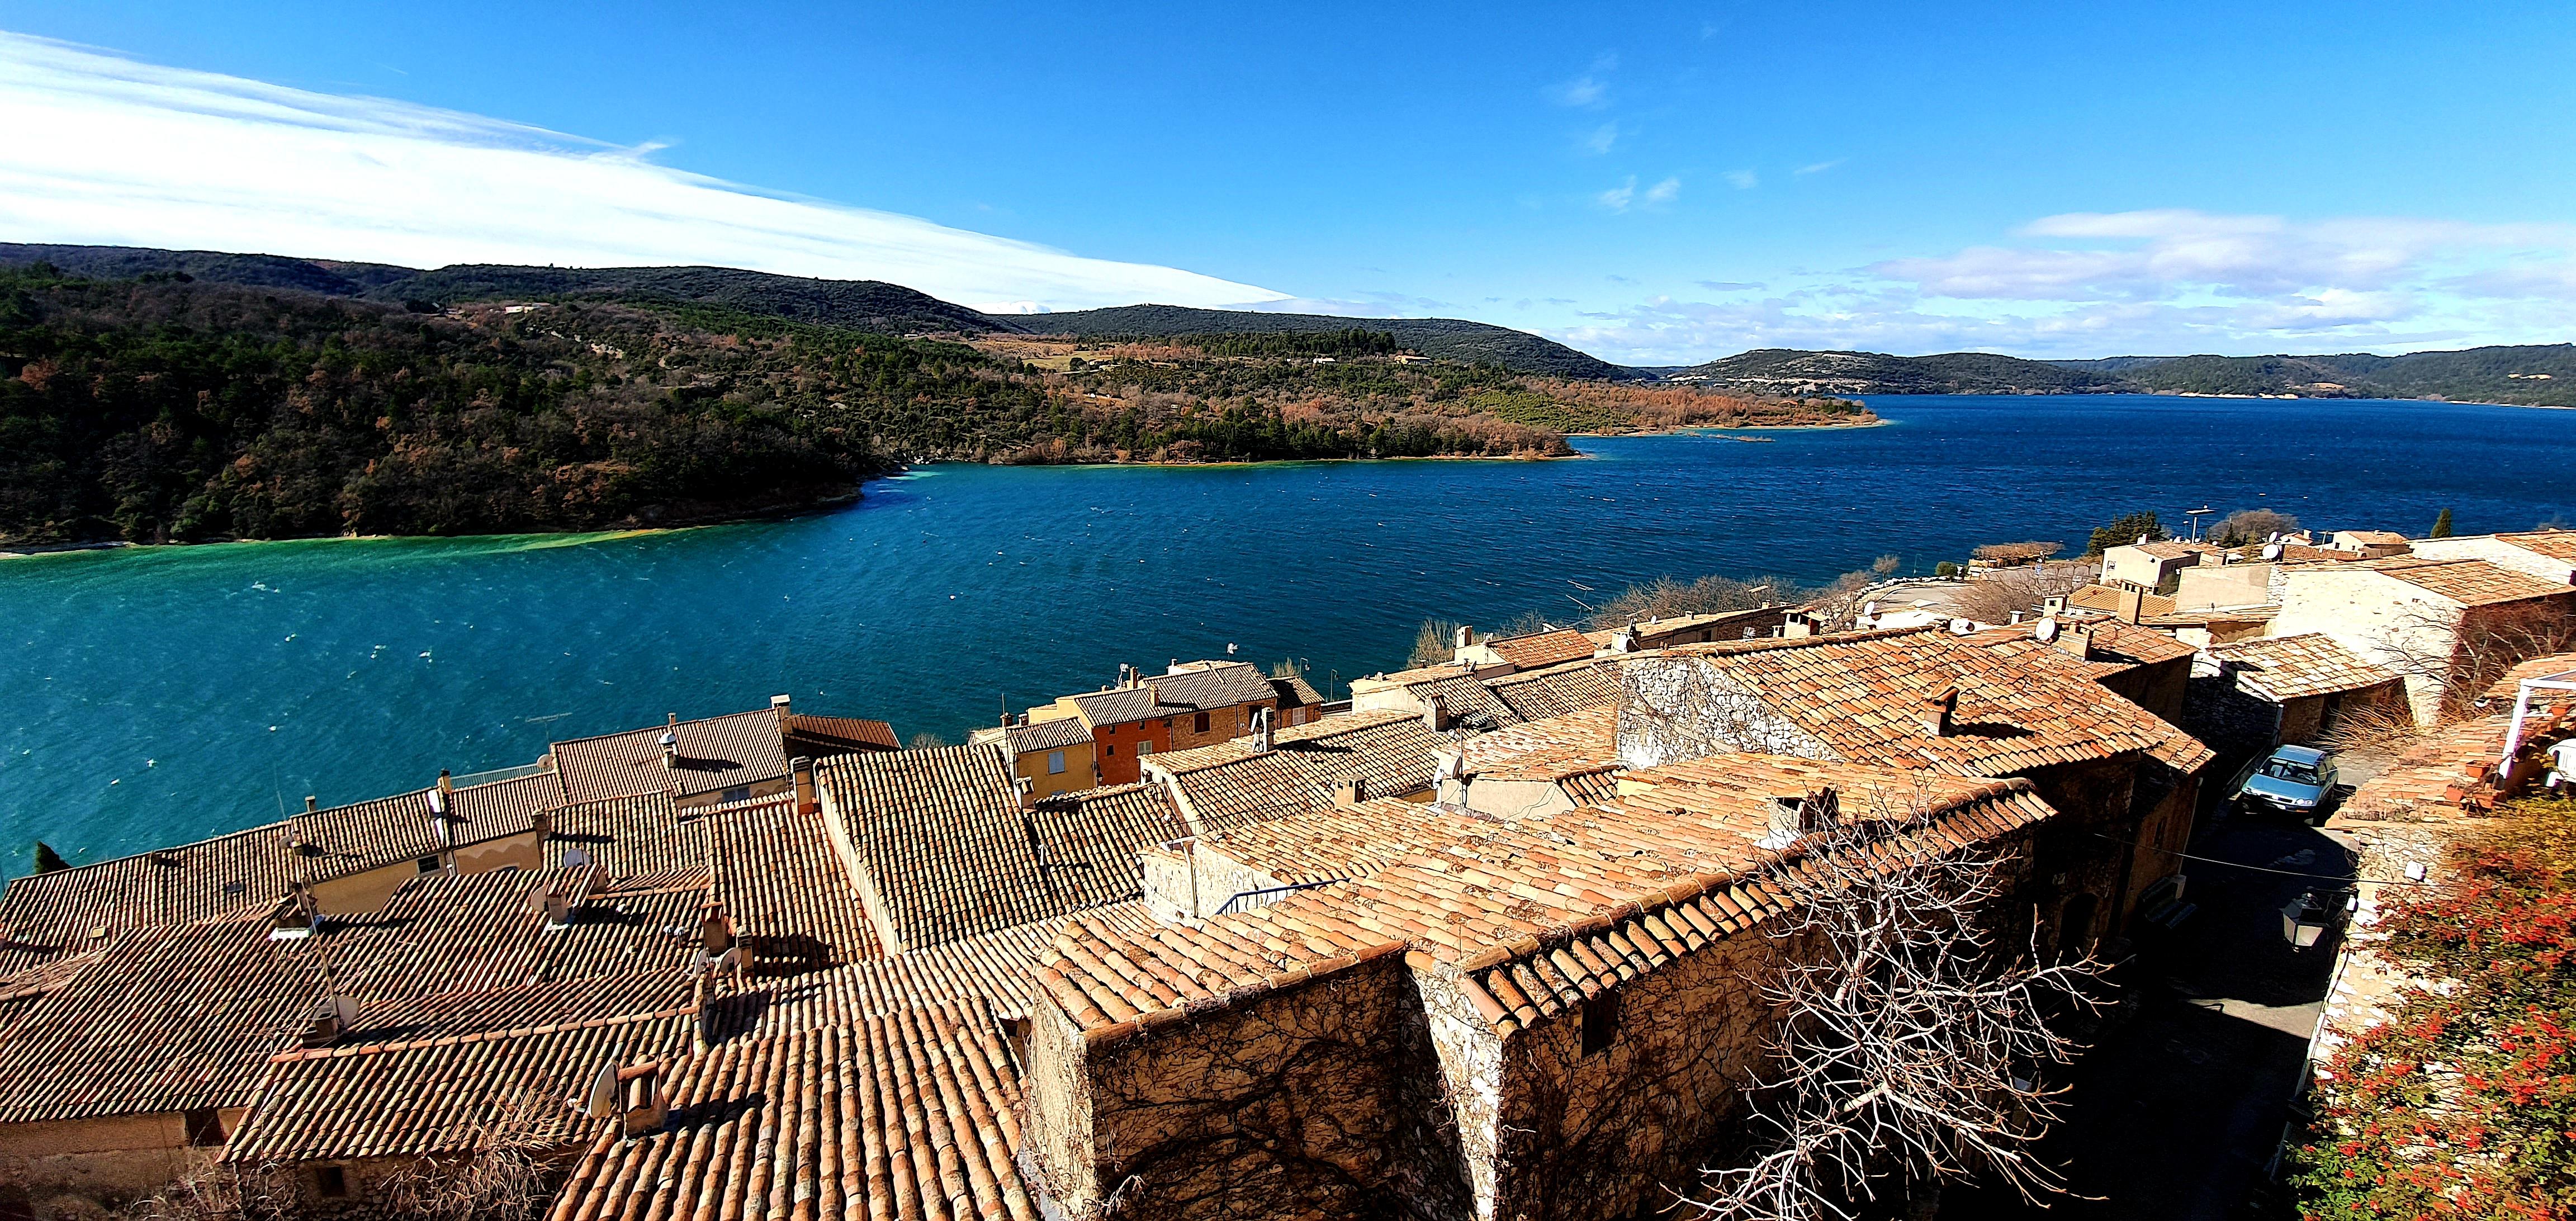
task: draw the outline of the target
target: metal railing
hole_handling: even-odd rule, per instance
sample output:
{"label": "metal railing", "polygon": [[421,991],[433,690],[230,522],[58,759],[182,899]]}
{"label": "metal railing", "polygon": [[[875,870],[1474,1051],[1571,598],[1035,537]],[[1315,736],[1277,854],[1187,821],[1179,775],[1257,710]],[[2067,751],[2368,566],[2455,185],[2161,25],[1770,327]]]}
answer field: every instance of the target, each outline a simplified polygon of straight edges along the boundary
{"label": "metal railing", "polygon": [[531,764],[453,776],[450,780],[455,788],[464,788],[526,778],[551,772],[553,768],[550,754],[547,759]]}

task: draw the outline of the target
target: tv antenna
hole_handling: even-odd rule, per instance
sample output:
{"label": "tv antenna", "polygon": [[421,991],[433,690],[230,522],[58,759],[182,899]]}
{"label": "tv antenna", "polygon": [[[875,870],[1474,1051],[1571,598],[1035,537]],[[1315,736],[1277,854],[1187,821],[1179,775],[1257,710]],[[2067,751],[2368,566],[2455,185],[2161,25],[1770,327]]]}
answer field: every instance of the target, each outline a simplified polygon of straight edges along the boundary
{"label": "tv antenna", "polygon": [[2191,536],[2192,541],[2197,541],[2201,538],[2200,523],[2201,516],[2214,513],[2214,508],[2206,505],[2200,508],[2185,511],[2185,515],[2190,518]]}

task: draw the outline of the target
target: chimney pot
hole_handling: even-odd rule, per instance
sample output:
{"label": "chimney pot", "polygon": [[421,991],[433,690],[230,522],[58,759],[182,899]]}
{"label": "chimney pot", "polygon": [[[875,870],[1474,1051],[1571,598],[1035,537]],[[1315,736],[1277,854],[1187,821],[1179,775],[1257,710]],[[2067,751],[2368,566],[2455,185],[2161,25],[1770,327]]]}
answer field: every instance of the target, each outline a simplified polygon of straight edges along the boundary
{"label": "chimney pot", "polygon": [[819,810],[814,762],[811,758],[799,757],[790,761],[794,798],[798,810],[802,813],[812,813]]}
{"label": "chimney pot", "polygon": [[1433,733],[1446,732],[1450,727],[1450,720],[1444,697],[1435,693],[1424,698],[1424,726]]}
{"label": "chimney pot", "polygon": [[318,812],[318,797],[313,795],[308,795],[305,799],[305,811],[308,815]]}
{"label": "chimney pot", "polygon": [[1337,805],[1355,805],[1367,799],[1366,783],[1363,777],[1353,777],[1336,784],[1334,791],[1334,800]]}
{"label": "chimney pot", "polygon": [[1960,692],[1956,686],[1951,686],[1938,695],[1925,700],[1919,712],[1919,719],[1928,734],[1935,737],[1948,737],[1954,734],[1956,708]]}
{"label": "chimney pot", "polygon": [[791,713],[791,696],[787,694],[773,695],[770,702],[773,709],[783,715]]}

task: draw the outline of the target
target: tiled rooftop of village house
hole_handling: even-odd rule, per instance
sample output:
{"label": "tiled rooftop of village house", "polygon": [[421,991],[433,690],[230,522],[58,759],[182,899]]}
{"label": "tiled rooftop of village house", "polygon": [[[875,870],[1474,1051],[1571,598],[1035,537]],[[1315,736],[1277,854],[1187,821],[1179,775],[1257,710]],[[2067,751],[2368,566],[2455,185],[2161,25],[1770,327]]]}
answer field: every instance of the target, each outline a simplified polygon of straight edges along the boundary
{"label": "tiled rooftop of village house", "polygon": [[973,1005],[933,1004],[827,1027],[727,1043],[673,1065],[671,1120],[664,1130],[631,1139],[603,1131],[572,1169],[549,1221],[629,1221],[634,1218],[791,1216],[961,1219],[972,1217],[1036,1221],[1039,1213],[1018,1171],[1020,1072],[989,1019]]}
{"label": "tiled rooftop of village house", "polygon": [[[556,743],[552,752],[566,802],[581,803],[674,790],[684,799],[783,777],[788,768],[778,710],[762,709]],[[676,737],[677,765],[666,767],[660,737],[667,732]]]}
{"label": "tiled rooftop of village house", "polygon": [[[2576,652],[2554,654],[2532,659],[2510,667],[2481,694],[2483,699],[2511,701],[2516,698],[2520,681],[2576,672]],[[2565,700],[2572,697],[2567,692],[2548,692],[2541,698],[2551,700]]]}
{"label": "tiled rooftop of village house", "polygon": [[259,1089],[259,1102],[225,1149],[224,1160],[237,1164],[453,1154],[473,1151],[504,1135],[539,1148],[572,1144],[617,1121],[587,1118],[566,1103],[577,1087],[601,1067],[673,1060],[690,1052],[696,1028],[695,1010],[683,1009],[396,1042],[281,1052],[269,1059]]}
{"label": "tiled rooftop of village house", "polygon": [[2554,559],[2576,563],[2576,530],[2538,530],[2536,531],[2494,535],[2496,540]]}
{"label": "tiled rooftop of village house", "polygon": [[992,931],[1137,894],[1133,848],[1187,833],[1159,794],[1131,787],[1056,798],[1024,813],[1006,756],[996,746],[968,745],[827,760],[816,768],[828,814],[838,818],[875,888],[881,918],[880,939],[891,949],[913,948]]}
{"label": "tiled rooftop of village house", "polygon": [[886,721],[861,718],[828,717],[789,713],[779,717],[785,737],[784,752],[790,757],[818,757],[861,750],[895,750],[901,747],[893,727]]}
{"label": "tiled rooftop of village house", "polygon": [[1154,718],[1261,702],[1275,697],[1266,676],[1250,663],[1220,662],[1167,674],[1141,676],[1134,685],[1068,697],[1093,726],[1129,723]]}
{"label": "tiled rooftop of village house", "polygon": [[1347,806],[1332,807],[1210,833],[1196,839],[1195,846],[1276,878],[1281,885],[1304,885],[1371,874],[1407,855],[1473,832],[1452,813],[1445,813],[1430,805],[1393,798],[1377,798]]}
{"label": "tiled rooftop of village house", "polygon": [[1081,718],[1073,717],[1060,717],[1008,727],[1005,734],[1012,752],[1018,754],[1066,748],[1094,740],[1091,731]]}
{"label": "tiled rooftop of village house", "polygon": [[1113,1037],[1205,1004],[1307,979],[1390,953],[1411,952],[1461,968],[1488,991],[1490,1021],[1524,1021],[1597,990],[1603,981],[1646,969],[1753,919],[1762,905],[1750,877],[1776,856],[1763,846],[1777,798],[1835,788],[1846,817],[1869,817],[1874,807],[1933,810],[1980,839],[2047,816],[2049,812],[2023,781],[1979,781],[1765,756],[1738,756],[1629,775],[1616,801],[1510,825],[1443,812],[1456,833],[1351,883],[1302,891],[1273,906],[1214,917],[1196,926],[1121,931],[1075,916],[1039,974],[1040,985],[1092,1038]]}
{"label": "tiled rooftop of village house", "polygon": [[1272,750],[1256,752],[1249,738],[1148,757],[1148,771],[1173,778],[1185,818],[1201,832],[1228,829],[1252,821],[1331,806],[1335,786],[1358,777],[1369,795],[1400,795],[1429,787],[1435,748],[1450,739],[1425,727],[1420,713],[1383,710],[1334,716],[1274,732]]}
{"label": "tiled rooftop of village house", "polygon": [[2378,571],[2439,596],[2469,606],[2487,605],[2567,594],[2572,587],[2550,582],[2479,559],[2429,560],[2408,555],[2345,566],[2349,569]]}
{"label": "tiled rooftop of village house", "polygon": [[2329,828],[2353,822],[2444,820],[2464,816],[2463,801],[2478,784],[2480,777],[2498,763],[2511,721],[2509,712],[2439,726],[2412,742],[2374,776],[2357,786],[2326,821]]}
{"label": "tiled rooftop of village house", "polygon": [[1478,778],[1555,780],[1614,767],[1620,762],[1616,741],[1618,710],[1611,704],[1562,716],[1527,722],[1468,739],[1463,747],[1465,772]]}
{"label": "tiled rooftop of village house", "polygon": [[1608,659],[1571,662],[1548,668],[1517,673],[1486,680],[1487,689],[1519,720],[1538,720],[1614,703],[1619,695],[1616,661]]}
{"label": "tiled rooftop of village house", "polygon": [[1521,636],[1488,640],[1487,646],[1517,669],[1535,669],[1593,657],[1595,644],[1579,630],[1555,629]]}
{"label": "tiled rooftop of village house", "polygon": [[[2123,609],[2124,591],[2096,584],[2084,586],[2067,595],[2066,605],[2075,609],[2117,613]],[[2173,613],[2177,608],[2173,598],[2163,595],[2149,593],[2138,595],[2141,619]]]}
{"label": "tiled rooftop of village house", "polygon": [[836,854],[823,813],[798,811],[793,794],[741,803],[706,815],[704,832],[712,858],[713,894],[749,951],[756,976],[829,967],[878,956],[884,950],[863,898]]}
{"label": "tiled rooftop of village house", "polygon": [[[1985,776],[2140,751],[2183,773],[2196,771],[2212,759],[2207,747],[2136,705],[2095,685],[2083,662],[2035,638],[2018,647],[1950,637],[1937,629],[1900,629],[1794,640],[1713,643],[1678,647],[1664,656],[1701,662],[1760,693],[1766,708],[1821,740],[1850,761],[1905,767],[1925,764],[1962,774]],[[1952,734],[1934,737],[1917,719],[1921,705],[1954,687],[1959,691]]]}
{"label": "tiled rooftop of village house", "polygon": [[2236,668],[2236,685],[2251,694],[2275,702],[2365,689],[2400,680],[2400,675],[2365,660],[2322,632],[2280,637],[2260,637],[2235,643],[2210,646],[2210,655]]}

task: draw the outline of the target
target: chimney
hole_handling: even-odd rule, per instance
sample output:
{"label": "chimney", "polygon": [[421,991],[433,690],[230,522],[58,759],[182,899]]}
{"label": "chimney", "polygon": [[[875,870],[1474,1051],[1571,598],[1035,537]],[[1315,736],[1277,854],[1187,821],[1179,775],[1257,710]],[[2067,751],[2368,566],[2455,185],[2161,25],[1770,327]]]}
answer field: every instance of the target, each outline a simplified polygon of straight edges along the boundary
{"label": "chimney", "polygon": [[623,1135],[631,1138],[659,1131],[666,1126],[668,1099],[662,1088],[663,1064],[658,1061],[617,1071],[617,1081],[622,1093],[621,1121]]}
{"label": "chimney", "polygon": [[345,997],[326,995],[317,1002],[316,1008],[298,1037],[299,1046],[310,1049],[330,1046],[356,1026],[358,1010],[355,1002]]}
{"label": "chimney", "polygon": [[1159,683],[1147,682],[1145,688],[1149,697],[1149,705],[1153,707],[1160,707],[1162,703],[1159,693]]}
{"label": "chimney", "polygon": [[2012,610],[2009,616],[2009,625],[2014,626],[2020,625],[2023,619],[2024,612],[2020,610]]}
{"label": "chimney", "polygon": [[1355,776],[1337,783],[1333,791],[1333,798],[1336,806],[1349,806],[1359,804],[1367,799],[1366,784],[1364,778]]}
{"label": "chimney", "polygon": [[1465,625],[1459,625],[1454,631],[1454,648],[1460,650],[1466,649],[1475,645],[1475,635],[1472,627]]}
{"label": "chimney", "polygon": [[1636,625],[1632,624],[1614,633],[1609,647],[1613,653],[1627,653],[1635,651],[1638,639]]}
{"label": "chimney", "polygon": [[663,766],[667,769],[677,769],[679,761],[675,731],[667,729],[659,738]]}
{"label": "chimney", "polygon": [[2142,614],[2143,595],[2139,590],[2124,588],[2117,591],[2117,616],[2121,621],[2132,624],[2138,623]]}
{"label": "chimney", "polygon": [[536,840],[541,844],[551,838],[552,830],[552,811],[540,810],[532,813],[531,818],[533,834]]}
{"label": "chimney", "polygon": [[1435,733],[1446,732],[1450,727],[1451,721],[1442,696],[1435,693],[1424,698],[1423,722],[1426,729]]}
{"label": "chimney", "polygon": [[1023,812],[1033,810],[1036,804],[1033,779],[1029,777],[1018,777],[1013,781],[1018,806]]}
{"label": "chimney", "polygon": [[699,929],[702,951],[710,958],[720,957],[734,946],[735,926],[720,904],[712,900],[702,905]]}
{"label": "chimney", "polygon": [[1173,657],[1167,661],[1167,674],[1178,673],[1180,665],[1179,658]]}
{"label": "chimney", "polygon": [[1793,610],[1786,613],[1783,620],[1782,637],[1788,639],[1803,639],[1812,637],[1815,633],[1811,614],[1802,610]]}
{"label": "chimney", "polygon": [[1953,737],[1955,713],[1960,692],[1954,684],[1936,696],[1923,701],[1917,711],[1917,720],[1931,737]]}
{"label": "chimney", "polygon": [[305,799],[305,814],[310,815],[318,812],[318,797],[314,795],[308,795]]}
{"label": "chimney", "polygon": [[2092,624],[2063,624],[2054,642],[2058,648],[2079,660],[2093,660],[2093,637],[2095,629]]}
{"label": "chimney", "polygon": [[1264,706],[1254,709],[1250,742],[1250,749],[1255,752],[1266,752],[1272,749],[1272,709]]}
{"label": "chimney", "polygon": [[811,758],[800,757],[790,760],[790,765],[795,804],[799,813],[810,814],[819,811],[814,762]]}
{"label": "chimney", "polygon": [[792,715],[791,696],[787,694],[778,694],[771,698],[770,704],[774,712],[781,717]]}
{"label": "chimney", "polygon": [[2042,599],[2042,613],[2044,618],[2056,618],[2062,615],[2067,605],[2067,598],[2061,594]]}

